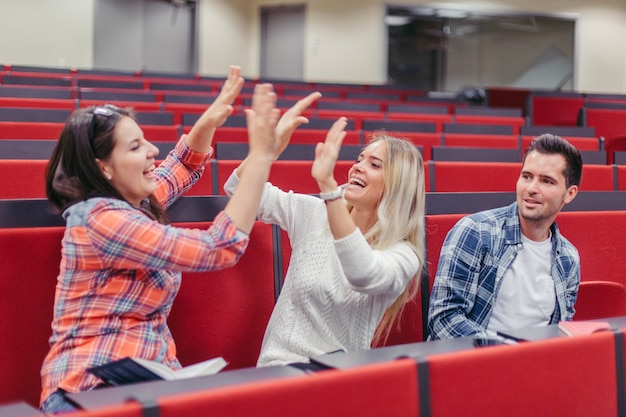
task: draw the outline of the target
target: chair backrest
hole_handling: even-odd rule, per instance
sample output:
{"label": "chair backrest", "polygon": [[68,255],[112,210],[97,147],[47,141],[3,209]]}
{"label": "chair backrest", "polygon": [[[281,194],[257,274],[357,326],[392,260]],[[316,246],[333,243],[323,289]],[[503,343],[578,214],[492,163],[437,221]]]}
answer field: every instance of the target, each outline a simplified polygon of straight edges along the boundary
{"label": "chair backrest", "polygon": [[[274,254],[272,226],[259,222],[255,222],[246,251],[240,260],[234,267],[216,271],[183,273],[182,285],[169,317],[168,322],[177,346],[177,356],[183,365],[188,365],[217,356],[223,356],[229,364],[227,370],[255,366],[260,350],[265,329],[274,305]],[[185,224],[189,227],[206,228],[208,223]]]}
{"label": "chair backrest", "polygon": [[165,397],[159,400],[159,417],[176,417],[180,416],[197,417],[209,415],[217,417],[226,416],[230,417],[249,416],[261,417],[290,416],[311,417],[344,416],[376,417],[380,416],[413,417],[420,417],[418,393],[417,365],[410,358],[388,363],[376,364],[343,370],[326,370],[312,374],[240,384],[232,386]]}
{"label": "chair backrest", "polygon": [[626,212],[622,210],[614,211],[593,211],[563,212],[559,214],[556,221],[562,234],[579,250],[581,261],[581,281],[596,281],[600,280],[620,283],[626,285],[626,265],[622,260],[623,255],[626,251],[626,240],[620,233],[616,233],[616,226],[626,224]]}
{"label": "chair backrest", "polygon": [[517,417],[538,416],[618,416],[618,390],[616,366],[616,352],[613,331],[598,334],[568,338],[557,338],[509,346],[495,346],[428,357],[428,383],[430,394],[431,417],[468,416],[494,417],[499,416]]}
{"label": "chair backrest", "polygon": [[48,351],[48,339],[51,334],[51,326],[55,290],[61,257],[61,241],[65,227],[31,227],[33,228],[0,229],[0,251],[3,262],[0,271],[0,303],[2,320],[0,320],[0,360],[3,364],[0,368],[0,380],[4,381],[3,388],[0,392],[0,403],[22,400],[32,404],[38,404],[41,391],[40,370],[42,362]]}
{"label": "chair backrest", "polygon": [[12,159],[8,160],[0,160],[0,198],[7,199],[30,198],[45,198],[45,172],[48,161],[43,159],[37,160],[33,159],[25,160]]}
{"label": "chair backrest", "polygon": [[519,163],[493,162],[486,163],[478,162],[464,162],[432,161],[428,164],[431,166],[431,191],[442,192],[489,191],[514,191],[521,167]]}
{"label": "chair backrest", "polygon": [[584,281],[579,284],[578,297],[575,306],[576,312],[574,316],[574,320],[591,320],[611,317],[626,316],[626,286],[620,283],[605,281]]}

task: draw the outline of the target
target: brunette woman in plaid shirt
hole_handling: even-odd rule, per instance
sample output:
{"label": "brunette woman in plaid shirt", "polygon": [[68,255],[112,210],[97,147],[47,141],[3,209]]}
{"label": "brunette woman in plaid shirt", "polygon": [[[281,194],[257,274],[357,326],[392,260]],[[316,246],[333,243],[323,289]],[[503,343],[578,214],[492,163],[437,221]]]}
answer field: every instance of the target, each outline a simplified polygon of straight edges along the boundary
{"label": "brunette woman in plaid shirt", "polygon": [[87,372],[88,368],[129,356],[156,361],[175,369],[181,366],[175,355],[175,346],[166,320],[181,283],[181,272],[215,270],[234,266],[246,248],[261,196],[278,144],[275,131],[280,111],[275,108],[276,96],[270,84],[258,85],[255,90],[251,109],[247,110],[251,166],[236,193],[208,230],[178,228],[165,224],[164,211],[199,179],[212,152],[211,143],[215,129],[224,123],[233,110],[232,104],[243,86],[239,67],[232,67],[220,94],[187,135],[183,135],[175,148],[156,169],[155,162],[159,150],[147,141],[130,111],[112,106],[95,107],[77,111],[68,120],[48,165],[46,183],[49,202],[62,211],[67,224],[62,244],[62,258],[56,291],[50,351],[44,361],[41,373],[42,381],[41,410],[48,413],[60,413],[74,408],[63,394],[93,389],[103,382]]}

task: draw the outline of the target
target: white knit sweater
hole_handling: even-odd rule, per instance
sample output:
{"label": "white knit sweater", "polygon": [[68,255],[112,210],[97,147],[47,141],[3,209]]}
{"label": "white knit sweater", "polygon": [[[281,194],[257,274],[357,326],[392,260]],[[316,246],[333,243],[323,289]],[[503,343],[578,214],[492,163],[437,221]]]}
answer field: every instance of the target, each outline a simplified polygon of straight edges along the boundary
{"label": "white knit sweater", "polygon": [[[408,243],[400,242],[385,250],[372,250],[359,230],[340,240],[334,240],[328,224],[326,208],[323,201],[313,196],[284,192],[268,182],[265,187],[257,219],[266,223],[277,224],[288,233],[292,249],[291,259],[282,290],[267,326],[257,366],[280,365],[297,362],[309,362],[309,357],[340,349],[352,351],[369,349],[376,328],[385,311],[403,291],[407,284],[417,272],[420,262]],[[233,172],[223,188],[231,196],[238,183],[238,179]]]}

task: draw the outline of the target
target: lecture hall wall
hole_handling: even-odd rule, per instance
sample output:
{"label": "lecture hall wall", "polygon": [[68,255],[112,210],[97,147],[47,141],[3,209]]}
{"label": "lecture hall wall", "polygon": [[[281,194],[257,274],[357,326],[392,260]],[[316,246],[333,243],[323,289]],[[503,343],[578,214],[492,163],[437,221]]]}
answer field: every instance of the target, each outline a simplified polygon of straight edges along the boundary
{"label": "lecture hall wall", "polygon": [[[367,83],[377,84],[385,82],[386,38],[383,17],[386,4],[444,4],[518,13],[525,12],[536,14],[560,14],[577,17],[575,86],[577,90],[591,92],[626,93],[626,3],[622,0],[568,0],[528,0],[522,3],[517,0],[435,2],[420,0],[388,2],[380,0],[199,0],[199,74],[221,76],[230,63],[240,63],[247,78],[258,77],[260,57],[259,23],[260,7],[284,4],[306,4],[304,77],[311,81]],[[0,64],[91,68],[93,64],[93,34],[94,0],[3,0],[0,16]],[[495,61],[484,65],[500,65]],[[314,39],[318,47],[311,47]]]}

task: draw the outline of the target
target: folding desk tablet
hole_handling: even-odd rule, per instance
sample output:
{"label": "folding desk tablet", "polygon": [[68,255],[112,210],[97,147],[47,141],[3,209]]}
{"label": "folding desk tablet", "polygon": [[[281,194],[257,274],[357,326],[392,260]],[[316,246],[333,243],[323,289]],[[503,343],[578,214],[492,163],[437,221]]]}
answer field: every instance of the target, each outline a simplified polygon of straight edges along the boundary
{"label": "folding desk tablet", "polygon": [[352,352],[337,352],[314,356],[310,358],[311,362],[323,366],[331,368],[343,369],[355,367],[379,362],[392,361],[402,357],[410,357],[417,359],[431,355],[464,350],[474,349],[473,342],[473,337],[459,338],[390,346],[367,350]]}
{"label": "folding desk tablet", "polygon": [[503,331],[499,331],[496,333],[500,336],[520,342],[529,341],[535,341],[565,336],[559,329],[557,325],[549,325],[547,326],[539,326],[522,328]]}
{"label": "folding desk tablet", "polygon": [[[522,328],[496,332],[501,336],[520,342],[529,341],[537,341],[551,338],[562,337],[568,337],[563,333],[561,332],[556,324]],[[626,316],[622,316],[620,317],[615,317],[594,319],[593,321],[605,321],[609,323],[613,329],[626,329]]]}
{"label": "folding desk tablet", "polygon": [[85,409],[91,409],[125,403],[131,400],[144,401],[155,403],[159,397],[204,390],[238,384],[254,382],[264,380],[300,376],[304,375],[304,371],[288,366],[275,366],[277,367],[246,368],[229,371],[224,371],[214,375],[171,381],[154,381],[100,389],[96,390],[67,394],[70,401]]}

